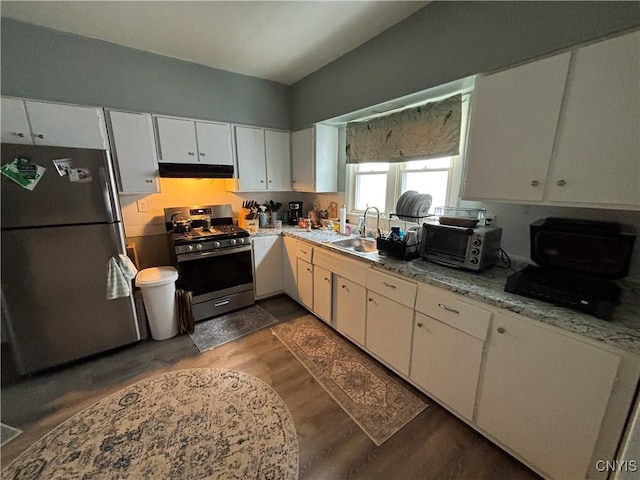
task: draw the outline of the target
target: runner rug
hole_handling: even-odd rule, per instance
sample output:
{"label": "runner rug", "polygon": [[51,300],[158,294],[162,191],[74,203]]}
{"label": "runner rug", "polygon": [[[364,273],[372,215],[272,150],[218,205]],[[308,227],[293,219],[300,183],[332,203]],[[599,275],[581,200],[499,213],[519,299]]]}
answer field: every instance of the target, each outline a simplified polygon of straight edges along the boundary
{"label": "runner rug", "polygon": [[315,317],[309,315],[294,321],[280,324],[272,328],[272,331],[297,358],[329,394],[378,446],[382,444],[425,409],[428,405],[407,388],[398,378]]}
{"label": "runner rug", "polygon": [[196,322],[194,332],[189,334],[192,340],[201,352],[206,351],[254,332],[278,322],[278,320],[258,305],[253,306],[232,312],[212,319]]}
{"label": "runner rug", "polygon": [[284,401],[267,384],[252,376],[238,371],[208,368],[175,371],[148,378],[103,399],[67,420],[31,446],[2,472],[2,478],[83,479],[95,478],[132,479],[298,479],[298,442],[294,423]]}

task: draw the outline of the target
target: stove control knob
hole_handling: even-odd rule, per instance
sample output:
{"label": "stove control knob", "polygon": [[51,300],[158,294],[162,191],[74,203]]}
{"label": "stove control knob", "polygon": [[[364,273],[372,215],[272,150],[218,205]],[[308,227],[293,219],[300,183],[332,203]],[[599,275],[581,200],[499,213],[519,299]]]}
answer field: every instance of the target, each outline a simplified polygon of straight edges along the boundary
{"label": "stove control knob", "polygon": [[197,244],[196,246],[196,250],[201,250],[203,249],[203,245],[201,244]]}
{"label": "stove control knob", "polygon": [[236,240],[234,239],[230,239],[229,243],[230,245],[234,245],[236,244]]}
{"label": "stove control knob", "polygon": [[238,241],[239,244],[243,244],[244,242],[244,238],[239,238]]}
{"label": "stove control knob", "polygon": [[187,247],[190,252],[194,250],[194,246],[192,245],[188,245]]}
{"label": "stove control knob", "polygon": [[222,244],[218,241],[214,241],[213,244],[213,245],[215,248],[219,248],[221,245]]}

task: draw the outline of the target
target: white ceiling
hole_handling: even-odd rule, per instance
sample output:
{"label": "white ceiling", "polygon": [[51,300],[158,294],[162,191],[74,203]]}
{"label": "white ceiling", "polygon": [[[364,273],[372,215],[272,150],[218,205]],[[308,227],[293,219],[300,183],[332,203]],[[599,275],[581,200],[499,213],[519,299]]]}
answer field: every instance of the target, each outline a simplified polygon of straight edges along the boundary
{"label": "white ceiling", "polygon": [[348,52],[417,11],[430,2],[424,1],[237,1],[1,1],[0,8],[1,16],[47,27],[225,70],[271,80],[290,85]]}

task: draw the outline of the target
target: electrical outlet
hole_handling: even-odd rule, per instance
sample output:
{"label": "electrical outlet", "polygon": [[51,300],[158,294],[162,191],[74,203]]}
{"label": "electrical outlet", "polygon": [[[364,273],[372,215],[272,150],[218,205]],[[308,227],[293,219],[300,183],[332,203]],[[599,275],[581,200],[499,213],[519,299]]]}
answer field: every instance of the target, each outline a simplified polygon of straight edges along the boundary
{"label": "electrical outlet", "polygon": [[147,201],[143,199],[144,200],[139,200],[135,203],[137,203],[137,209],[139,213],[144,213],[148,211],[148,208]]}
{"label": "electrical outlet", "polygon": [[486,214],[484,218],[484,224],[486,227],[493,226],[496,222],[496,214],[492,213],[488,213],[490,214]]}

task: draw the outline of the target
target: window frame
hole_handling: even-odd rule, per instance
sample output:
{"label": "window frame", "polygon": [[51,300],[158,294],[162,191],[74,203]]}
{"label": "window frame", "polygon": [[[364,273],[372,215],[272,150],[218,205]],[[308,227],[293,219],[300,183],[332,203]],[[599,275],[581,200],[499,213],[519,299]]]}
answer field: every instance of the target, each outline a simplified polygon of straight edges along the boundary
{"label": "window frame", "polygon": [[[457,206],[461,200],[460,195],[463,179],[463,169],[467,143],[472,93],[463,93],[462,98],[461,141],[459,155],[452,156],[447,185],[446,206]],[[400,163],[388,163],[386,196],[384,212],[380,212],[382,217],[388,217],[391,213],[395,213],[395,205],[402,192],[404,172],[411,169],[406,167],[413,162],[402,162]],[[364,210],[356,209],[356,181],[358,164],[346,164],[346,196],[347,210],[350,214],[362,215]]]}

